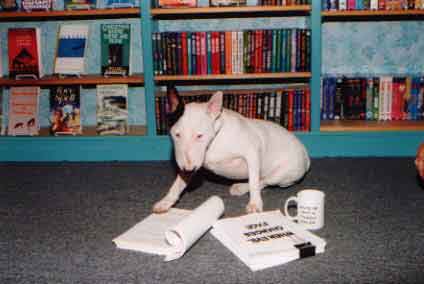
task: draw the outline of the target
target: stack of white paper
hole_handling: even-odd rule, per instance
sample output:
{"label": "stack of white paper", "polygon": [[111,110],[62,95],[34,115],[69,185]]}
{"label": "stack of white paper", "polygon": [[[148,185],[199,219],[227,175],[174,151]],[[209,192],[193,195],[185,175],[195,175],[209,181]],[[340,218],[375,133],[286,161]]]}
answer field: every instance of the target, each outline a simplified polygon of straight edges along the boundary
{"label": "stack of white paper", "polygon": [[193,211],[171,208],[167,213],[161,214],[152,214],[142,221],[124,233],[113,240],[118,247],[124,249],[135,250],[147,253],[165,255],[165,261],[173,260],[181,257],[203,234],[207,232],[218,219],[224,211],[224,205],[222,199],[216,196],[213,196]]}

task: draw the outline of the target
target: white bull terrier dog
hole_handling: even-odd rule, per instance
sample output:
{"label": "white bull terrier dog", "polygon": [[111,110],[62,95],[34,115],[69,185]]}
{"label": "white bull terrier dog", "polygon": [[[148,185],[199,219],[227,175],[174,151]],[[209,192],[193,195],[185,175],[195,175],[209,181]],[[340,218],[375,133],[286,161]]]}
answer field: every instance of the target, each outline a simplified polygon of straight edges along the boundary
{"label": "white bull terrier dog", "polygon": [[179,108],[182,114],[171,128],[170,132],[173,141],[176,161],[180,170],[175,181],[164,198],[154,204],[153,211],[157,213],[165,212],[176,203],[187,184],[186,173],[194,172],[202,167],[227,178],[240,180],[247,179],[248,183],[236,183],[230,187],[230,194],[239,196],[249,192],[250,200],[246,207],[247,213],[259,212],[263,211],[263,202],[261,196],[261,190],[268,185],[277,185],[283,187],[288,187],[303,177],[310,167],[310,159],[306,149],[296,136],[279,125],[268,121],[247,118],[234,111],[223,108],[223,92],[216,92],[207,103],[189,103],[182,108],[176,105],[181,101],[176,97],[178,92],[171,92],[168,99],[173,110]]}

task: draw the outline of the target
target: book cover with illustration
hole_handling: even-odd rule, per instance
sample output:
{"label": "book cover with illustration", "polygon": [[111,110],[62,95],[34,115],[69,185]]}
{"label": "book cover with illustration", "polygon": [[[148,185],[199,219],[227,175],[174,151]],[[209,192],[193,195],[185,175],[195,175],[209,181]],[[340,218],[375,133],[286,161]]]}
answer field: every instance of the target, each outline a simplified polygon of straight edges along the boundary
{"label": "book cover with illustration", "polygon": [[82,133],[80,106],[80,87],[77,85],[70,85],[68,86],[56,86],[51,88],[50,93],[50,133],[54,135],[78,135]]}
{"label": "book cover with illustration", "polygon": [[40,32],[38,28],[10,28],[8,31],[8,41],[9,75],[13,78],[17,79],[26,78],[31,78],[36,79],[42,76],[41,54],[40,43]]}
{"label": "book cover with illustration", "polygon": [[40,87],[11,87],[9,94],[9,108],[8,135],[14,136],[23,135],[30,135],[28,136],[38,135],[39,131],[39,101]]}
{"label": "book cover with illustration", "polygon": [[104,8],[127,8],[138,7],[139,5],[139,1],[137,0],[104,0],[103,4]]}
{"label": "book cover with illustration", "polygon": [[0,0],[0,5],[1,11],[14,11],[18,10],[18,5],[16,0]]}
{"label": "book cover with illustration", "polygon": [[108,76],[118,75],[119,76],[126,76],[131,74],[130,65],[130,55],[131,33],[131,24],[101,24],[101,71],[103,75]]}
{"label": "book cover with illustration", "polygon": [[62,24],[60,27],[58,36],[57,51],[55,60],[54,73],[66,75],[78,75],[84,73],[85,67],[85,55],[87,47],[87,42],[89,30],[89,25],[85,24]]}
{"label": "book cover with illustration", "polygon": [[22,9],[26,11],[35,11],[42,10],[47,11],[52,10],[53,2],[55,0],[22,0],[21,3]]}
{"label": "book cover with illustration", "polygon": [[95,9],[97,4],[97,1],[95,0],[64,0],[64,6],[65,10],[84,10]]}
{"label": "book cover with illustration", "polygon": [[97,133],[100,135],[124,135],[128,134],[128,86],[124,84],[118,84],[114,85],[97,85],[97,112],[96,114],[97,118]]}
{"label": "book cover with illustration", "polygon": [[197,0],[158,0],[157,5],[157,7],[166,8],[181,8],[196,7],[197,5]]}

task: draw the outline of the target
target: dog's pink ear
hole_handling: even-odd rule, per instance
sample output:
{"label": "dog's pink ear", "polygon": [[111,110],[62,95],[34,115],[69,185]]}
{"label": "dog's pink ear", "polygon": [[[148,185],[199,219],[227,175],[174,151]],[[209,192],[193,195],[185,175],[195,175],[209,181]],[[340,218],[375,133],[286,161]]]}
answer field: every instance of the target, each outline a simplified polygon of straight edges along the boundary
{"label": "dog's pink ear", "polygon": [[210,99],[207,104],[207,112],[214,118],[218,117],[221,114],[223,106],[223,94],[221,91],[217,91],[219,92],[214,93]]}

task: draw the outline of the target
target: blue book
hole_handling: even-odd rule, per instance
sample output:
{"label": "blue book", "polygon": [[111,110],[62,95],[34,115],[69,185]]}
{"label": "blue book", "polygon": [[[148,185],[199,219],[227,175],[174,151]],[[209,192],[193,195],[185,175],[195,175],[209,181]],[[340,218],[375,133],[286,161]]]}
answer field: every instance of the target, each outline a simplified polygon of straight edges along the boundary
{"label": "blue book", "polygon": [[139,2],[136,0],[104,0],[104,7],[107,8],[128,8],[137,7],[139,6]]}

